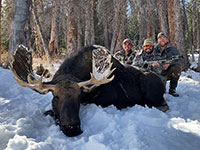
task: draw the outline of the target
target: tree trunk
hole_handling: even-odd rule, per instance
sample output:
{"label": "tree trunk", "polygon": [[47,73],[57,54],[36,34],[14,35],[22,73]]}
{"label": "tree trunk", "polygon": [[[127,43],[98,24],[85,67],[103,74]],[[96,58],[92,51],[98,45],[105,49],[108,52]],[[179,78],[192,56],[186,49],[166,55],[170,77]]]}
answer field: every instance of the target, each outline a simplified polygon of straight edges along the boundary
{"label": "tree trunk", "polygon": [[68,4],[68,11],[67,32],[67,54],[66,56],[67,58],[72,56],[77,52],[78,42],[78,25],[77,14],[76,1],[70,1]]}
{"label": "tree trunk", "polygon": [[114,20],[113,18],[114,22],[113,23],[114,27],[112,40],[111,45],[111,53],[113,54],[117,51],[115,50],[119,50],[121,49],[121,45],[123,40],[125,37],[124,27],[125,27],[126,8],[126,0],[119,0],[117,1],[118,0],[114,1]]}
{"label": "tree trunk", "polygon": [[[136,0],[137,4],[136,2],[139,12],[139,40],[138,45],[141,46],[143,45],[143,41],[147,38],[147,31],[146,33],[147,29],[147,19],[146,21],[147,15],[147,8],[146,10],[147,6],[147,2],[144,0]],[[140,46],[139,48],[141,48]]]}
{"label": "tree trunk", "polygon": [[194,51],[193,53],[194,47],[192,45],[192,41],[191,34],[189,30],[188,19],[187,18],[185,6],[185,0],[180,1],[182,2],[184,17],[184,21],[185,19],[184,23],[186,31],[185,35],[186,33],[188,36],[186,41],[189,45],[189,48],[191,52],[192,58],[192,62],[195,62]]}
{"label": "tree trunk", "polygon": [[108,27],[107,22],[103,22],[104,30],[104,34],[103,32],[104,38],[104,46],[107,48],[109,48],[109,42],[108,31]]}
{"label": "tree trunk", "polygon": [[29,10],[31,1],[29,0],[14,0],[14,12],[12,21],[11,26],[11,35],[9,45],[9,60],[10,58],[10,54],[13,54],[15,52],[17,45],[22,44],[26,46],[28,46],[26,37],[24,36],[26,35],[25,30],[25,26],[28,20],[30,15],[29,16],[30,11]]}
{"label": "tree trunk", "polygon": [[175,15],[176,10],[175,6],[175,2],[174,0],[172,1],[173,0],[168,0],[168,17],[169,27],[169,31],[170,43],[175,46],[176,46],[175,39],[175,28],[176,26],[175,21],[176,13]]}
{"label": "tree trunk", "polygon": [[[196,17],[197,15],[196,20],[197,26],[196,24],[197,31],[197,35],[196,39],[197,43],[196,46],[197,44],[197,48],[199,51],[199,55],[198,62],[197,71],[200,72],[200,13],[198,9],[196,11]],[[197,8],[200,8],[200,3],[197,3]]]}
{"label": "tree trunk", "polygon": [[192,58],[192,62],[195,62],[194,50],[194,46],[192,46],[191,51]]}
{"label": "tree trunk", "polygon": [[2,15],[1,10],[2,6],[1,3],[2,5],[2,0],[0,0],[0,67],[1,65],[1,55],[2,51],[1,40],[1,17]]}
{"label": "tree trunk", "polygon": [[91,45],[91,37],[90,32],[91,34],[90,29],[91,29],[90,24],[91,26],[90,20],[91,22],[90,17],[90,13],[91,15],[90,8],[90,2],[89,1],[91,0],[87,0],[85,3],[85,21],[86,19],[85,24],[85,37],[84,46]]}
{"label": "tree trunk", "polygon": [[31,40],[32,34],[31,21],[31,10],[29,10],[29,17],[27,25],[25,28],[26,30],[26,36],[25,34],[27,42],[27,43],[29,50],[31,47]]}
{"label": "tree trunk", "polygon": [[179,51],[183,57],[183,69],[184,71],[188,70],[189,66],[190,66],[187,54],[185,43],[185,38],[183,32],[184,34],[183,27],[183,23],[182,25],[183,19],[183,15],[181,9],[181,5],[179,0],[174,0],[175,7],[176,11],[175,18],[175,26],[176,24],[175,31],[175,42],[177,47]]}
{"label": "tree trunk", "polygon": [[[96,41],[98,44],[101,43],[107,48],[110,49],[112,40],[113,32],[113,31],[115,28],[113,22],[114,24],[115,8],[114,10],[115,5],[115,1],[111,0],[107,0],[103,1],[102,0],[98,0],[97,4],[95,8],[96,12],[96,17],[98,18],[98,23],[96,27],[96,28],[97,29],[101,28],[99,32],[96,30],[97,35],[96,34],[97,39]],[[94,21],[96,21],[95,24],[97,21],[97,20]],[[100,31],[100,35],[99,33]]]}
{"label": "tree trunk", "polygon": [[170,43],[175,46],[176,46],[180,53],[184,58],[183,66],[183,70],[185,70],[186,71],[189,67],[189,63],[186,50],[184,37],[183,33],[183,26],[182,22],[183,22],[182,16],[181,9],[180,1],[178,0],[173,0],[175,1],[168,0],[168,15],[169,25],[170,39]]}
{"label": "tree trunk", "polygon": [[77,49],[80,50],[81,50],[82,46],[83,46],[81,42],[82,40],[82,35],[81,22],[81,10],[78,14],[78,19],[77,17],[78,21],[77,19],[78,24],[77,22],[78,32],[78,34],[77,37],[78,35],[77,40]]}
{"label": "tree trunk", "polygon": [[35,4],[35,0],[33,0],[32,5],[33,14],[34,20],[38,30],[39,37],[42,43],[44,51],[46,55],[45,55],[48,62],[49,63],[51,63],[50,55],[49,54],[48,49],[44,40],[43,35],[42,29],[40,24],[38,16],[36,10]]}
{"label": "tree trunk", "polygon": [[197,7],[198,9],[196,11],[196,28],[197,34],[196,32],[197,36],[196,38],[198,39],[196,39],[197,43],[197,49],[200,50],[200,12],[199,11],[200,7],[200,3],[197,3]]}
{"label": "tree trunk", "polygon": [[155,0],[148,0],[147,3],[147,5],[149,9],[147,9],[147,19],[148,17],[147,23],[148,21],[147,28],[147,37],[153,39],[151,40],[155,40],[155,25],[156,19],[155,21],[156,16],[155,11],[156,7],[155,4]]}
{"label": "tree trunk", "polygon": [[158,11],[159,21],[160,31],[165,32],[168,36],[169,34],[169,28],[167,18],[167,8],[166,10],[167,6],[167,0],[157,0],[157,5]]}
{"label": "tree trunk", "polygon": [[59,32],[58,29],[59,23],[58,25],[59,19],[59,9],[60,5],[59,4],[59,0],[54,0],[53,2],[52,17],[51,28],[51,32],[49,44],[48,43],[50,57],[53,59],[59,54],[58,45],[58,36]]}
{"label": "tree trunk", "polygon": [[85,46],[94,44],[94,0],[86,0],[85,7],[85,39],[84,44]]}
{"label": "tree trunk", "polygon": [[197,68],[196,71],[199,72],[200,72],[200,50],[199,53]]}
{"label": "tree trunk", "polygon": [[94,25],[94,8],[95,10],[94,6],[95,0],[90,0],[90,7],[91,5],[90,10],[91,14],[90,18],[91,26],[90,24],[91,28],[91,43],[92,45],[95,44],[95,38]]}
{"label": "tree trunk", "polygon": [[[45,53],[43,48],[42,47],[42,42],[41,42],[39,30],[36,24],[36,22],[34,27],[35,29],[35,43],[36,49],[35,53],[37,57],[42,57]],[[32,3],[34,3],[34,6],[36,14],[40,14],[41,12],[41,8],[39,7],[41,4],[40,0],[32,0]],[[34,20],[34,15],[33,8],[32,9],[33,18]]]}
{"label": "tree trunk", "polygon": [[198,39],[197,40],[198,34],[197,35],[198,32],[198,13],[197,4],[196,0],[192,0],[192,21],[193,35],[193,41],[194,49],[197,49]]}

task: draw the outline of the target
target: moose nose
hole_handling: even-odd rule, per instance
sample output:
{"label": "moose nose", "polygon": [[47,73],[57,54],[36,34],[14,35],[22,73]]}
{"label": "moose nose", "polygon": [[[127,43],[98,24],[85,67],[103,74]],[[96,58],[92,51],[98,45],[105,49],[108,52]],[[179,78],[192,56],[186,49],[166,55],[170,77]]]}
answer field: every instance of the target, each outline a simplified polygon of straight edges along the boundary
{"label": "moose nose", "polygon": [[84,132],[80,129],[80,125],[69,125],[67,126],[61,126],[61,129],[62,131],[65,135],[70,137],[77,136],[83,133]]}

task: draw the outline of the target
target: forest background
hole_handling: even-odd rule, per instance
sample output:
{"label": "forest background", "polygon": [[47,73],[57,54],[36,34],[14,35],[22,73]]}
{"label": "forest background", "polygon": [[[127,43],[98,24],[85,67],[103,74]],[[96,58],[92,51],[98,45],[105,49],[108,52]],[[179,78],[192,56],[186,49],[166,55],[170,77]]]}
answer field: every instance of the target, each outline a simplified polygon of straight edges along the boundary
{"label": "forest background", "polygon": [[[32,49],[35,57],[45,58],[49,61],[59,58],[64,55],[65,58],[70,57],[78,52],[82,48],[88,45],[98,44],[104,46],[109,49],[111,53],[115,53],[116,51],[121,49],[121,44],[124,39],[128,37],[133,41],[135,50],[143,49],[142,48],[143,41],[147,38],[152,38],[156,44],[157,39],[157,35],[161,30],[169,36],[171,44],[177,47],[181,54],[184,58],[183,69],[186,70],[189,68],[188,54],[196,52],[200,53],[200,0],[0,0],[0,64],[8,64],[8,55],[3,55],[5,54],[14,53],[17,44],[24,44],[30,49]],[[200,59],[198,59],[198,66],[195,70],[200,71]]]}

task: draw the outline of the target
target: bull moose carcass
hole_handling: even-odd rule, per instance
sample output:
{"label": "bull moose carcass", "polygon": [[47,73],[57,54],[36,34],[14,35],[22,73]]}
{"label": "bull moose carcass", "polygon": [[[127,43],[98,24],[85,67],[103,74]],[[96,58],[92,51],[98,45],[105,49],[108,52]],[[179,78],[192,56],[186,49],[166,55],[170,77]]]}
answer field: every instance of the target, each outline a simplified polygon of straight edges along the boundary
{"label": "bull moose carcass", "polygon": [[53,95],[52,106],[52,110],[46,112],[46,114],[51,114],[59,125],[64,134],[71,137],[76,136],[82,133],[79,113],[80,104],[94,103],[103,107],[113,105],[120,109],[136,105],[137,104],[144,106],[155,107],[163,111],[169,110],[169,108],[163,97],[165,89],[159,77],[153,73],[149,72],[143,72],[133,67],[123,65],[111,55],[107,49],[101,46],[93,46],[87,47],[80,51],[74,56],[65,60],[55,74],[50,82],[42,82],[43,75],[37,79],[34,75],[32,68],[32,56],[30,51],[22,45],[17,47],[16,52],[11,56],[10,69],[14,75],[16,82],[23,87],[28,87],[42,94],[46,94],[47,92],[51,91]]}

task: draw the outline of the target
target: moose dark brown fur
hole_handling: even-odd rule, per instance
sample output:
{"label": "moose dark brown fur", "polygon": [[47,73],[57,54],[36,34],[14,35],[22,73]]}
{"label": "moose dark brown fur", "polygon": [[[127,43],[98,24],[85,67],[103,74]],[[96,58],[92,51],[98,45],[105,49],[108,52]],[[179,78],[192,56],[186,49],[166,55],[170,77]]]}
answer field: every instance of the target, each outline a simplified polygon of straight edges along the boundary
{"label": "moose dark brown fur", "polygon": [[[52,110],[45,113],[47,114],[51,114],[59,125],[64,134],[68,136],[76,136],[82,133],[79,112],[80,104],[94,103],[103,107],[113,105],[120,109],[136,105],[137,104],[144,106],[155,107],[163,111],[168,110],[168,106],[163,97],[165,90],[161,80],[158,76],[153,73],[140,71],[133,67],[123,65],[113,57],[110,54],[110,63],[106,65],[110,67],[110,72],[104,80],[100,82],[93,81],[93,75],[89,75],[93,70],[93,51],[98,50],[96,57],[101,56],[107,51],[104,47],[98,46],[91,46],[79,51],[77,55],[65,60],[56,73],[50,82],[42,82],[42,77],[38,80],[34,79],[31,66],[32,61],[27,61],[25,64],[24,60],[30,59],[30,56],[26,59],[20,59],[18,58],[26,57],[22,51],[28,51],[23,46],[19,46],[12,60],[10,69],[15,76],[17,83],[25,87],[28,87],[42,94],[44,94],[51,90],[53,95],[52,106]],[[24,66],[29,69],[23,73],[18,69]],[[105,59],[102,59],[99,64],[103,64]],[[23,63],[18,60],[23,60]],[[14,66],[18,64],[18,67]]]}

